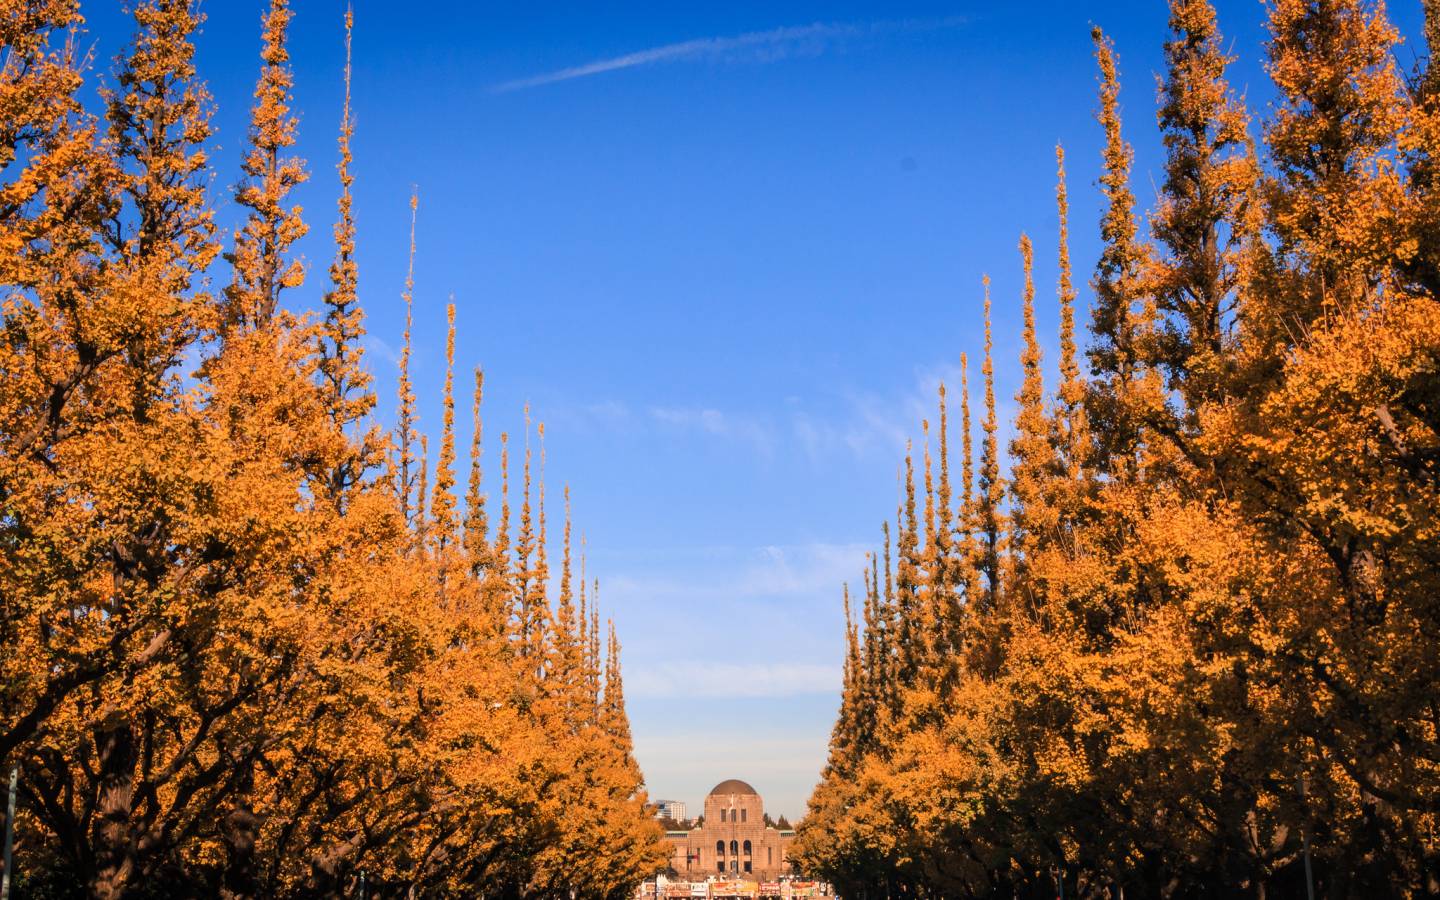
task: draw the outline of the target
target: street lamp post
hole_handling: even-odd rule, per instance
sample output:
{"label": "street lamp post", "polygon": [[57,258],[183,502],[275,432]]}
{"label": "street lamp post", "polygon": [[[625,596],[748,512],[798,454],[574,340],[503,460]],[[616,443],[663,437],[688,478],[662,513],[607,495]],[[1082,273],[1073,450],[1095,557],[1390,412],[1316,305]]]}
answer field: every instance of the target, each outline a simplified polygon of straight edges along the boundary
{"label": "street lamp post", "polygon": [[1307,893],[1307,900],[1315,900],[1314,882],[1309,833],[1309,818],[1308,797],[1306,776],[1302,773],[1299,778],[1299,786],[1302,808],[1302,823],[1301,832]]}
{"label": "street lamp post", "polygon": [[13,764],[10,772],[4,837],[3,858],[3,873],[0,873],[0,900],[8,900],[12,878],[13,854],[13,837],[18,777],[18,764]]}

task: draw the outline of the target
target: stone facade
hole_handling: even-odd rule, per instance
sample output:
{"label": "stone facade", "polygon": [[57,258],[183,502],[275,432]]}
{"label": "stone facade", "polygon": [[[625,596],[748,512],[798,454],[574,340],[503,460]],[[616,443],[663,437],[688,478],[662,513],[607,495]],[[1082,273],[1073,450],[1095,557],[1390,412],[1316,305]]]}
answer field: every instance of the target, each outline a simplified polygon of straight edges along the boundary
{"label": "stone facade", "polygon": [[763,802],[753,786],[732,778],[717,785],[704,800],[703,825],[692,830],[666,833],[672,847],[670,869],[678,876],[702,881],[706,876],[750,877],[759,880],[774,880],[791,873],[787,850],[793,837],[793,831],[781,831],[765,824]]}

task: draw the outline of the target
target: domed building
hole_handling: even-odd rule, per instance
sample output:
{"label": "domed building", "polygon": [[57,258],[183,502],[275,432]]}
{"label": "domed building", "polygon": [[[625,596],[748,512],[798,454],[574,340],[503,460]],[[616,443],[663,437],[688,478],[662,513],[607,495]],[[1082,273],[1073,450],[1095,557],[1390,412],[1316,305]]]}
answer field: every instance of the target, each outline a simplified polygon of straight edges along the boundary
{"label": "domed building", "polygon": [[794,834],[791,830],[780,830],[765,823],[763,799],[752,786],[738,779],[730,779],[717,784],[704,800],[703,825],[692,830],[667,832],[667,839],[672,845],[671,868],[676,875],[702,881],[707,875],[748,876],[756,880],[774,880],[791,872],[787,851]]}

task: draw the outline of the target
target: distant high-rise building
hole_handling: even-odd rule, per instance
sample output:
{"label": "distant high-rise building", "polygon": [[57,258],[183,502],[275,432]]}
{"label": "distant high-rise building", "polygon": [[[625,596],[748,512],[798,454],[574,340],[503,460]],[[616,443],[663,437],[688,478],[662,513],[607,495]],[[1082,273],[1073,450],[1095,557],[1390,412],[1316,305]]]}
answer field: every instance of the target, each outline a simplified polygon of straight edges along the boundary
{"label": "distant high-rise building", "polygon": [[656,814],[657,818],[666,818],[678,822],[683,822],[686,817],[686,805],[683,801],[671,800],[656,800],[657,810]]}

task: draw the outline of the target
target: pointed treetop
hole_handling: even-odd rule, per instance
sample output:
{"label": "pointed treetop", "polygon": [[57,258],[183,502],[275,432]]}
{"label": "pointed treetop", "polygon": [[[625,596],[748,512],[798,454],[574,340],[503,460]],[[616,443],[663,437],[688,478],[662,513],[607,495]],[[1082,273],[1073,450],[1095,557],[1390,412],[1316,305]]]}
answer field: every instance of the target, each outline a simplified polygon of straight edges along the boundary
{"label": "pointed treetop", "polygon": [[[572,585],[572,546],[571,542],[572,524],[571,493],[567,484],[563,489],[564,511],[564,524],[562,544],[562,565],[559,589],[559,602],[562,608],[570,606],[573,600]],[[573,621],[567,621],[567,627],[573,628]]]}
{"label": "pointed treetop", "polygon": [[899,513],[901,525],[898,540],[896,568],[896,589],[897,611],[900,618],[899,647],[902,665],[901,677],[908,679],[918,670],[921,663],[923,638],[922,617],[922,600],[920,593],[919,517],[917,511],[913,448],[907,440],[904,464],[904,491],[903,506]]}
{"label": "pointed treetop", "polygon": [[549,676],[557,696],[561,699],[571,728],[577,728],[588,715],[586,694],[588,682],[585,629],[582,609],[578,618],[574,602],[572,562],[572,521],[570,491],[568,485],[564,490],[564,524],[562,544],[562,562],[557,603],[554,618],[555,625],[553,639],[554,659]]}
{"label": "pointed treetop", "polygon": [[1101,220],[1102,250],[1093,279],[1092,340],[1088,353],[1095,376],[1093,408],[1105,410],[1091,420],[1105,425],[1095,433],[1109,467],[1120,477],[1133,478],[1142,464],[1140,453],[1147,415],[1164,402],[1154,375],[1156,312],[1153,291],[1149,289],[1150,248],[1138,241],[1134,196],[1129,184],[1133,151],[1122,135],[1118,98],[1118,68],[1113,42],[1097,28],[1092,32],[1100,74],[1100,108],[1097,116],[1105,135],[1101,184],[1106,204]]}
{"label": "pointed treetop", "polygon": [[414,528],[417,544],[422,546],[428,537],[430,524],[427,512],[428,477],[429,473],[428,452],[428,436],[422,433],[419,438],[421,452],[418,467],[418,487],[416,493],[416,504]]}
{"label": "pointed treetop", "polygon": [[938,437],[939,475],[937,501],[939,516],[937,527],[937,540],[942,550],[951,544],[950,534],[953,524],[954,511],[949,465],[948,402],[946,385],[942,380],[938,388],[938,408],[939,418]]}
{"label": "pointed treetop", "polygon": [[1080,402],[1078,393],[1073,399],[1068,395],[1079,385],[1080,372],[1077,360],[1074,307],[1077,295],[1074,287],[1070,255],[1068,219],[1069,211],[1065,164],[1065,152],[1062,145],[1056,144],[1057,177],[1056,192],[1059,226],[1058,257],[1058,297],[1060,309],[1060,329],[1059,340],[1060,350],[1059,369],[1061,377],[1060,392],[1063,404],[1070,405]]}
{"label": "pointed treetop", "polygon": [[[115,213],[107,223],[111,248],[123,261],[127,271],[158,279],[150,295],[163,304],[179,303],[189,318],[176,337],[187,335],[191,328],[215,328],[213,301],[206,294],[189,297],[195,278],[208,270],[219,251],[209,190],[212,97],[196,73],[194,38],[205,18],[197,3],[168,0],[142,0],[133,5],[134,36],[117,61],[116,89],[103,91],[108,127],[108,142],[124,172],[122,183],[137,215]],[[154,351],[152,365],[170,365],[170,347]],[[10,53],[9,62],[39,72],[22,53]],[[7,10],[36,5],[8,3]]]}
{"label": "pointed treetop", "polygon": [[986,580],[985,598],[988,608],[994,609],[998,599],[1000,576],[1001,532],[1001,509],[1004,487],[1000,472],[991,318],[990,280],[988,275],[983,277],[984,296],[984,358],[982,368],[985,384],[985,416],[982,426],[984,437],[979,472],[979,489],[977,501],[977,524],[982,546],[981,570]]}
{"label": "pointed treetop", "polygon": [[1074,484],[1081,476],[1086,442],[1085,383],[1078,364],[1075,334],[1075,309],[1076,293],[1072,279],[1068,222],[1069,210],[1064,147],[1056,144],[1057,173],[1056,196],[1059,225],[1059,278],[1057,291],[1060,310],[1059,359],[1060,382],[1057,392],[1057,408],[1053,421],[1054,432],[1052,439],[1058,455],[1060,477]]}
{"label": "pointed treetop", "polygon": [[1403,179],[1392,153],[1402,135],[1413,128],[1411,97],[1397,70],[1395,49],[1400,39],[1380,0],[1274,0],[1269,6],[1268,70],[1278,93],[1264,136],[1277,174],[1268,193],[1271,223],[1281,249],[1296,270],[1307,274],[1305,303],[1274,310],[1278,333],[1305,327],[1320,314],[1344,308],[1360,308],[1375,291],[1377,262],[1395,253],[1394,210]]}
{"label": "pointed treetop", "polygon": [[[1221,395],[1225,321],[1235,311],[1241,267],[1251,235],[1243,223],[1262,177],[1253,160],[1248,111],[1232,92],[1224,74],[1233,57],[1226,53],[1210,0],[1170,0],[1170,39],[1165,45],[1166,71],[1161,83],[1159,121],[1166,150],[1165,175],[1155,211],[1150,218],[1152,233],[1165,252],[1156,267],[1155,292],[1158,311],[1164,315],[1163,338],[1157,345],[1158,361],[1168,372],[1170,389],[1184,397],[1191,410]],[[1182,416],[1181,427],[1194,427],[1193,416]]]}
{"label": "pointed treetop", "polygon": [[1130,305],[1133,301],[1136,227],[1133,196],[1129,182],[1133,151],[1122,135],[1118,98],[1120,89],[1117,62],[1112,41],[1096,26],[1092,33],[1100,76],[1100,106],[1097,116],[1104,132],[1103,171],[1100,181],[1107,203],[1101,221],[1102,255],[1097,265],[1092,328],[1095,340],[1091,350],[1092,365],[1097,373],[1117,372],[1126,378],[1133,367]]}
{"label": "pointed treetop", "polygon": [[483,491],[482,457],[483,453],[483,426],[482,411],[484,380],[483,370],[477,366],[474,371],[474,387],[472,409],[472,437],[470,451],[470,468],[466,496],[466,510],[464,528],[465,549],[477,571],[488,564],[489,546],[488,526],[485,495]]}
{"label": "pointed treetop", "polygon": [[503,570],[509,564],[510,538],[509,468],[508,431],[500,434],[501,446],[500,464],[501,468],[501,513],[496,535],[494,550],[496,567]]}
{"label": "pointed treetop", "polygon": [[1050,426],[1045,407],[1041,352],[1036,332],[1034,304],[1035,292],[1033,277],[1033,248],[1028,235],[1022,235],[1019,246],[1024,274],[1023,313],[1022,386],[1016,398],[1019,406],[1015,421],[1015,435],[1011,443],[1011,477],[1015,506],[1013,535],[1016,550],[1023,554],[1030,548],[1029,531],[1050,526],[1048,515],[1042,512],[1043,494],[1052,470],[1050,447]]}
{"label": "pointed treetop", "polygon": [[1022,233],[1019,244],[1019,249],[1022,257],[1023,279],[1022,312],[1023,346],[1021,358],[1024,376],[1021,393],[1018,399],[1023,404],[1029,404],[1038,409],[1043,402],[1043,374],[1041,368],[1043,359],[1036,332],[1034,301],[1035,291],[1033,276],[1033,247],[1028,235]]}
{"label": "pointed treetop", "polygon": [[599,584],[597,579],[592,581],[591,594],[591,623],[589,639],[589,651],[592,667],[591,699],[597,724],[603,725],[602,700],[602,690],[603,674],[600,639]]}
{"label": "pointed treetop", "polygon": [[1422,0],[1423,18],[1422,28],[1428,57],[1423,80],[1423,92],[1428,97],[1434,97],[1440,90],[1440,0]]}
{"label": "pointed treetop", "polygon": [[631,745],[631,733],[625,706],[620,657],[621,647],[616,634],[614,623],[613,619],[607,620],[608,634],[606,661],[604,675],[604,691],[602,727],[611,737],[618,749],[628,756]]}
{"label": "pointed treetop", "polygon": [[962,434],[961,506],[962,526],[968,529],[969,525],[967,518],[970,514],[974,496],[974,471],[972,423],[968,377],[968,355],[964,352],[960,353],[961,376]]}
{"label": "pointed treetop", "polygon": [[515,544],[515,569],[517,581],[517,625],[522,655],[539,660],[542,638],[538,626],[538,605],[536,601],[534,562],[536,544],[534,510],[532,503],[533,489],[533,449],[530,444],[530,427],[529,408],[527,403],[524,416],[525,448],[522,466],[522,492],[519,524]]}
{"label": "pointed treetop", "polygon": [[548,559],[548,541],[546,511],[546,491],[545,468],[546,464],[545,433],[545,426],[543,422],[538,422],[537,427],[539,450],[538,500],[537,511],[538,523],[537,566],[536,564],[537,580],[543,594],[549,580]]}
{"label": "pointed treetop", "polygon": [[446,547],[454,541],[459,528],[454,491],[456,480],[454,468],[456,456],[454,430],[454,363],[456,330],[455,321],[455,305],[452,297],[447,309],[446,371],[443,392],[442,442],[436,468],[435,482],[430,506],[434,537],[438,547]]}
{"label": "pointed treetop", "polygon": [[319,333],[319,372],[325,391],[326,409],[333,423],[341,430],[371,414],[377,401],[370,387],[373,379],[363,366],[364,315],[358,300],[358,269],[355,257],[356,227],[353,215],[352,141],[354,130],[351,102],[353,13],[347,9],[345,20],[344,100],[340,130],[338,171],[341,188],[338,204],[338,218],[334,228],[335,256],[329,268],[330,287],[324,295],[325,317]]}
{"label": "pointed treetop", "polygon": [[264,22],[263,69],[256,88],[249,133],[249,147],[240,164],[245,178],[235,192],[236,203],[250,211],[244,226],[237,232],[231,258],[235,281],[226,289],[227,324],[249,331],[266,327],[276,312],[282,290],[300,285],[305,273],[299,259],[286,259],[287,250],[309,230],[297,205],[287,205],[289,191],[309,178],[300,159],[284,155],[295,143],[296,120],[290,108],[293,80],[286,43],[291,14],[287,0],[271,0]]}
{"label": "pointed treetop", "polygon": [[[412,522],[414,515],[411,505],[417,502],[414,497],[414,448],[417,438],[416,398],[410,376],[410,362],[412,350],[414,265],[416,246],[416,226],[418,215],[418,192],[412,191],[410,202],[411,215],[407,272],[402,297],[405,308],[405,321],[400,358],[397,391],[399,402],[399,413],[396,427],[398,462],[395,467],[397,482],[395,489],[402,515],[407,524]],[[423,492],[417,503],[423,505]]]}
{"label": "pointed treetop", "polygon": [[936,500],[933,461],[930,446],[930,424],[928,419],[922,419],[923,447],[923,470],[925,502],[924,515],[924,540],[927,557],[932,557],[937,543]]}

